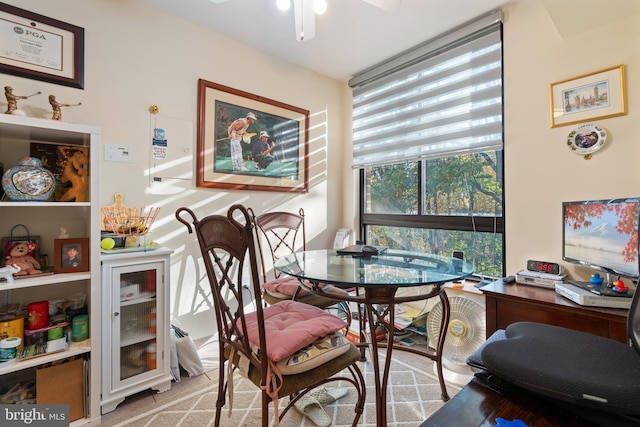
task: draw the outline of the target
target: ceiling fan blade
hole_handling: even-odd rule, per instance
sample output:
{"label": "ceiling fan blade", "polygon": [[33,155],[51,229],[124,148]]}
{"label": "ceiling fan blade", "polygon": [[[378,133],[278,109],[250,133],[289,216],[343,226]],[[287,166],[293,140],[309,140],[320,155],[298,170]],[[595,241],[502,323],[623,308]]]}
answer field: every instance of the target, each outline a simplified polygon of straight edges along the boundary
{"label": "ceiling fan blade", "polygon": [[401,0],[362,0],[364,1],[375,6],[387,11],[391,11],[398,7],[401,2]]}
{"label": "ceiling fan blade", "polygon": [[307,41],[313,39],[315,36],[315,15],[313,9],[313,0],[294,0],[294,15],[295,21],[296,39],[299,41]]}

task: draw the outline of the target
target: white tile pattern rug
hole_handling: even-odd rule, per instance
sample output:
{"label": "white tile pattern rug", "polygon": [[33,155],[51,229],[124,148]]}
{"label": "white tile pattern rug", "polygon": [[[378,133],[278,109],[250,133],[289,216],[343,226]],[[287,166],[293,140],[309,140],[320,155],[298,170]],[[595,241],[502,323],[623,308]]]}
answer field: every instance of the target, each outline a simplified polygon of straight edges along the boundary
{"label": "white tile pattern rug", "polygon": [[[217,370],[212,370],[203,375],[172,384],[172,391],[158,394],[141,394],[136,399],[124,403],[113,413],[103,415],[102,426],[125,427],[141,427],[145,426],[162,427],[203,427],[212,426],[215,412],[215,400],[217,392]],[[415,427],[444,404],[440,398],[440,391],[437,379],[433,372],[433,362],[423,358],[401,352],[394,352],[389,380],[388,409],[388,425],[396,427]],[[234,381],[235,386],[233,411],[230,419],[227,415],[228,402],[224,409],[221,425],[227,427],[260,426],[260,396],[254,385],[236,374]],[[333,421],[333,426],[350,426],[353,418],[353,408],[355,401],[355,390],[351,389],[348,395],[325,407],[325,411]],[[365,426],[375,426],[374,389],[368,386],[366,409],[358,425]],[[285,417],[280,425],[284,427],[303,427],[316,425],[293,408]],[[371,362],[366,362],[361,364],[368,385],[374,385]],[[454,387],[449,387],[450,396],[459,390]],[[273,418],[273,405],[269,410]]]}

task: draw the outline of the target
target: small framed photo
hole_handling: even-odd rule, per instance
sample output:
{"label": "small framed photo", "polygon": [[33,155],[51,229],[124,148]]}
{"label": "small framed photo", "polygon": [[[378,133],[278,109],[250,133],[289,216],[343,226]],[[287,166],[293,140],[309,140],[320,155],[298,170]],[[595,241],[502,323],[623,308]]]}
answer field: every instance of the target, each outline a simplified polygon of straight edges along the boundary
{"label": "small framed photo", "polygon": [[84,272],[89,270],[89,238],[72,238],[68,239],[54,239],[54,273]]}
{"label": "small framed photo", "polygon": [[620,65],[606,69],[550,84],[549,88],[550,102],[551,128],[613,117],[627,114],[624,65]]}

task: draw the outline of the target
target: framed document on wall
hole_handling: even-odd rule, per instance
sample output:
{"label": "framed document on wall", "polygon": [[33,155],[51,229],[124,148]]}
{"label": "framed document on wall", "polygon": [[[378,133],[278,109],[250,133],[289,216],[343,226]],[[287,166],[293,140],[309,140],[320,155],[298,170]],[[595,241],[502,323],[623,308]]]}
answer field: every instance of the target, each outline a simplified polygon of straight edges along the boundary
{"label": "framed document on wall", "polygon": [[80,27],[9,5],[4,3],[0,3],[0,73],[9,74],[77,88],[84,89],[84,29]]}

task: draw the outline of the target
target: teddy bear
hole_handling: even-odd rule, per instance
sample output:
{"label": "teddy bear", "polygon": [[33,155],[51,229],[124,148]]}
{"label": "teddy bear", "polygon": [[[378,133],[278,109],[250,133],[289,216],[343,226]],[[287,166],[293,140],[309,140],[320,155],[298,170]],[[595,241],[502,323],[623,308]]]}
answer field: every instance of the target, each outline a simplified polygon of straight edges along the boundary
{"label": "teddy bear", "polygon": [[26,242],[17,242],[10,246],[8,250],[8,255],[5,256],[5,265],[14,265],[22,269],[14,275],[19,276],[42,274],[41,270],[40,272],[41,264],[32,256],[28,254],[35,249],[35,244]]}

